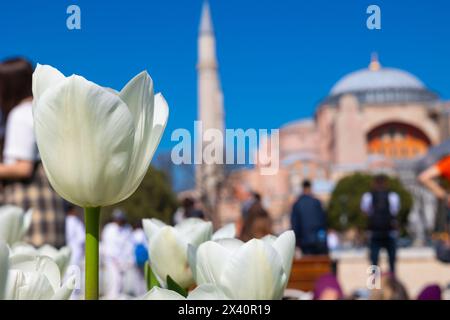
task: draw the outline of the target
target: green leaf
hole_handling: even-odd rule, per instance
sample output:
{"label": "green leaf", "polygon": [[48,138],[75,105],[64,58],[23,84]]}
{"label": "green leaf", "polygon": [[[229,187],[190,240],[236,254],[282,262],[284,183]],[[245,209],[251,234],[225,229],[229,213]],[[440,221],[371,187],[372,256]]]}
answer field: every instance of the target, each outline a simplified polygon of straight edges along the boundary
{"label": "green leaf", "polygon": [[154,286],[160,287],[160,285],[150,266],[149,262],[147,261],[144,268],[145,278],[147,289],[149,292]]}
{"label": "green leaf", "polygon": [[168,289],[174,291],[178,293],[184,297],[188,297],[188,293],[186,289],[184,289],[177,283],[168,275],[167,276],[167,285]]}

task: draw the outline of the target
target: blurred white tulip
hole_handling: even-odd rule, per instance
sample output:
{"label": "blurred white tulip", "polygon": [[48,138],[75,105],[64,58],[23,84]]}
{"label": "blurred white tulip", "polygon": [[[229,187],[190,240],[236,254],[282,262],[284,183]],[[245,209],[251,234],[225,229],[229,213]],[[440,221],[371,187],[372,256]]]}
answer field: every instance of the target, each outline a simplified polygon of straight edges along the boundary
{"label": "blurred white tulip", "polygon": [[5,242],[1,241],[0,242],[0,300],[4,299],[5,288],[8,274],[9,266],[9,251],[8,247]]}
{"label": "blurred white tulip", "polygon": [[236,234],[236,228],[234,223],[229,223],[216,231],[212,236],[211,240],[215,241],[218,240],[231,238],[235,238]]}
{"label": "blurred white tulip", "polygon": [[1,207],[0,208],[0,241],[4,241],[10,246],[17,242],[22,241],[31,224],[32,214],[32,209],[30,209],[26,212],[21,208],[16,206],[10,205],[6,205]]}
{"label": "blurred white tulip", "polygon": [[166,289],[155,287],[140,299],[143,300],[199,300],[230,300],[217,286],[210,284],[205,284],[195,288],[194,290],[189,293],[187,298],[184,297],[176,292]]}
{"label": "blurred white tulip", "polygon": [[34,125],[37,143],[44,168],[53,187],[61,196],[72,203],[85,208],[106,206],[117,203],[127,198],[137,189],[148,169],[150,162],[159,143],[168,119],[168,106],[161,94],[154,96],[152,78],[144,71],[134,78],[119,92],[104,88],[77,75],[66,77],[55,68],[45,65],[38,65],[33,75],[33,103]]}
{"label": "blurred white tulip", "polygon": [[215,285],[221,289],[228,298],[240,300],[272,300],[281,299],[289,278],[295,249],[295,236],[293,231],[287,231],[277,238],[269,237],[260,240],[256,239],[251,240],[246,243],[236,239],[227,239],[215,241],[209,241],[202,244],[196,249],[190,246],[189,262],[198,286],[209,283]]}
{"label": "blurred white tulip", "polygon": [[197,246],[211,238],[212,234],[212,223],[196,218],[190,218],[183,221],[174,227],[165,224],[161,221],[156,219],[143,219],[143,227],[149,243],[148,247],[150,264],[153,272],[161,284],[166,286],[167,274],[183,288],[188,288],[194,283],[192,275],[187,259],[187,253],[188,245]]}
{"label": "blurred white tulip", "polygon": [[75,284],[75,277],[70,277],[62,287],[61,285],[61,277],[58,266],[51,258],[44,256],[17,255],[9,257],[9,267],[4,298],[8,300],[66,300],[70,298]]}
{"label": "blurred white tulip", "polygon": [[58,250],[52,246],[47,244],[37,249],[30,245],[25,243],[17,243],[11,247],[11,256],[20,255],[45,256],[49,257],[57,264],[60,271],[61,275],[64,275],[66,270],[69,265],[71,256],[71,251],[69,247],[65,246]]}

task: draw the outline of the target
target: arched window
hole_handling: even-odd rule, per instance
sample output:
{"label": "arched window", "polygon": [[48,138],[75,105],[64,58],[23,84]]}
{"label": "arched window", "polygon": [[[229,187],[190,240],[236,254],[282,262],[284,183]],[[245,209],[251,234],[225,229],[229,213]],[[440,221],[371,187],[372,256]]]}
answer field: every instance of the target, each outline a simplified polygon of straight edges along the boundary
{"label": "arched window", "polygon": [[384,124],[373,129],[368,135],[368,153],[382,155],[390,159],[408,159],[417,157],[426,153],[431,143],[427,136],[419,129],[413,126],[407,124],[394,122]]}

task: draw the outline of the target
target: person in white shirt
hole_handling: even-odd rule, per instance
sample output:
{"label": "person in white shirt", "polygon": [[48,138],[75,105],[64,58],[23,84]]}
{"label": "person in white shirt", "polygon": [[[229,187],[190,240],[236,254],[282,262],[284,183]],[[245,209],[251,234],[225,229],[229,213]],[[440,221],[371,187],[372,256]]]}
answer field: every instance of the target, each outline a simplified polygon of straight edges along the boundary
{"label": "person in white shirt", "polygon": [[30,62],[21,58],[15,58],[0,62],[0,102],[3,131],[1,150],[2,161],[0,163],[0,178],[2,185],[0,203],[16,205],[26,210],[32,207],[33,213],[29,237],[30,242],[35,246],[41,246],[46,243],[58,248],[64,245],[65,240],[64,231],[65,227],[63,201],[50,186],[39,158],[33,127],[32,102],[32,80],[33,68]]}
{"label": "person in white shirt", "polygon": [[113,213],[113,221],[105,225],[102,234],[101,252],[105,269],[105,288],[104,296],[108,299],[119,299],[124,292],[124,281],[127,271],[134,266],[135,261],[134,258],[133,232],[132,228],[127,222],[126,217],[123,211],[116,209]]}
{"label": "person in white shirt", "polygon": [[361,210],[368,215],[369,244],[370,254],[370,258],[372,265],[378,265],[379,253],[382,248],[386,249],[389,257],[389,264],[391,273],[395,273],[396,256],[397,226],[397,216],[400,209],[400,198],[398,194],[392,191],[388,190],[387,183],[387,177],[383,175],[378,175],[374,177],[373,190],[362,195],[360,206]]}
{"label": "person in white shirt", "polygon": [[147,239],[144,231],[143,231],[141,223],[133,223],[132,241],[134,258],[134,266],[128,269],[125,275],[124,284],[124,293],[130,296],[137,297],[144,295],[147,291],[145,279],[145,264],[148,260],[148,250]]}
{"label": "person in white shirt", "polygon": [[70,265],[81,266],[83,262],[84,258],[85,242],[85,227],[83,222],[79,215],[79,213],[74,205],[67,205],[66,218],[66,244],[71,250],[71,256]]}
{"label": "person in white shirt", "polygon": [[66,217],[65,224],[66,245],[71,249],[71,257],[69,265],[64,277],[66,281],[72,276],[78,276],[74,290],[71,296],[71,299],[78,300],[84,296],[84,291],[82,279],[84,279],[84,267],[85,245],[85,229],[84,224],[80,216],[80,208],[67,202],[65,204]]}

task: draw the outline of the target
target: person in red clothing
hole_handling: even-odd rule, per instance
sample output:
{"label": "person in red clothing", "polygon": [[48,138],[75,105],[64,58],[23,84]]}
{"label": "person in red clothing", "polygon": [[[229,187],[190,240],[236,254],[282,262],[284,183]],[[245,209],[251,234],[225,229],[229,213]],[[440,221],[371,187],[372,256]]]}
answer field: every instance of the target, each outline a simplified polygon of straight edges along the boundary
{"label": "person in red clothing", "polygon": [[447,208],[447,222],[445,226],[444,241],[450,253],[450,234],[449,230],[450,212],[450,195],[446,189],[435,180],[436,178],[441,177],[448,181],[450,184],[450,155],[447,155],[440,160],[436,163],[425,170],[419,175],[419,181],[436,195],[441,200],[445,201]]}
{"label": "person in red clothing", "polygon": [[419,176],[419,181],[423,184],[437,196],[440,200],[445,200],[448,207],[450,204],[450,200],[448,192],[437,182],[436,183],[435,178],[442,177],[450,183],[450,154],[440,160],[435,164],[423,171]]}

